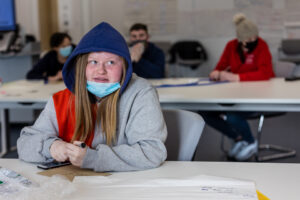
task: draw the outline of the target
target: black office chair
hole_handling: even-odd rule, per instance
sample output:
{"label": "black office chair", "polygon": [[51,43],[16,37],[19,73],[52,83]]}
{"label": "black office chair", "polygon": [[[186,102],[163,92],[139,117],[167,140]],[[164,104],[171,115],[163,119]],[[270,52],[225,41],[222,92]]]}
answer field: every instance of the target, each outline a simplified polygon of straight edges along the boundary
{"label": "black office chair", "polygon": [[170,58],[168,61],[174,68],[176,78],[178,76],[186,76],[185,74],[186,68],[189,68],[193,70],[197,69],[200,66],[207,60],[207,55],[206,51],[204,47],[199,41],[187,40],[181,40],[183,41],[178,41],[174,43],[171,47],[169,51]]}
{"label": "black office chair", "polygon": [[207,60],[207,55],[206,51],[203,46],[199,41],[194,41],[186,40],[184,41],[179,41],[173,44],[170,49],[169,52],[171,56],[169,63],[175,63],[195,69]]}

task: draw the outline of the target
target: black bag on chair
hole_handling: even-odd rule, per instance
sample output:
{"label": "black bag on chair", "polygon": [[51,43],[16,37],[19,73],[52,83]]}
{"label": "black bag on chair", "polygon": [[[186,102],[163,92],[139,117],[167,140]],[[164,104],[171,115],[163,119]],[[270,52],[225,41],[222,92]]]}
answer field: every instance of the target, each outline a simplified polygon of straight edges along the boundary
{"label": "black bag on chair", "polygon": [[204,62],[207,60],[207,54],[203,46],[200,42],[196,41],[178,41],[170,48],[169,52],[171,56],[169,63],[173,64],[174,63],[180,64],[182,65],[192,67],[190,68],[195,69],[198,67]]}

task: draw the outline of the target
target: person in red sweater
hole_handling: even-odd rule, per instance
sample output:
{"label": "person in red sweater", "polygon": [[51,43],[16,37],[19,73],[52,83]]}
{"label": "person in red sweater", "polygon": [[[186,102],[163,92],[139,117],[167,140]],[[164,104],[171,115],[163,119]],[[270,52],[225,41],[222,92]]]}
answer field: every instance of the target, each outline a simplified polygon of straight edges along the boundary
{"label": "person in red sweater", "polygon": [[[232,82],[247,81],[255,81],[268,80],[274,76],[272,65],[272,58],[268,46],[264,40],[258,36],[258,30],[256,25],[245,17],[246,16],[240,13],[234,16],[234,20],[236,27],[237,38],[228,42],[222,55],[214,70],[209,75],[210,79],[218,81],[228,81]],[[257,151],[258,145],[256,140],[253,137],[248,123],[246,119],[254,113],[242,112],[229,112],[225,113],[217,112],[201,112],[201,114],[207,124],[221,132],[230,138],[235,142],[228,154],[229,157],[240,161],[250,159]]]}

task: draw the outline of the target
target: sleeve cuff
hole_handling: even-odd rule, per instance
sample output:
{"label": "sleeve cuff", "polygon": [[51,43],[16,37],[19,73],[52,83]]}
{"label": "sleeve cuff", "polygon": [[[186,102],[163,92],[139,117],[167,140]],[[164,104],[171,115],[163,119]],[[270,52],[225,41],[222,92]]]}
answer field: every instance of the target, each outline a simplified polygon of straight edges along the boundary
{"label": "sleeve cuff", "polygon": [[42,153],[45,157],[49,159],[50,158],[52,158],[50,151],[50,148],[53,142],[57,140],[61,140],[58,138],[51,138],[49,139],[44,141]]}
{"label": "sleeve cuff", "polygon": [[84,157],[83,162],[81,168],[93,169],[94,171],[94,165],[95,161],[97,158],[97,150],[96,150],[89,148],[88,148],[85,156]]}

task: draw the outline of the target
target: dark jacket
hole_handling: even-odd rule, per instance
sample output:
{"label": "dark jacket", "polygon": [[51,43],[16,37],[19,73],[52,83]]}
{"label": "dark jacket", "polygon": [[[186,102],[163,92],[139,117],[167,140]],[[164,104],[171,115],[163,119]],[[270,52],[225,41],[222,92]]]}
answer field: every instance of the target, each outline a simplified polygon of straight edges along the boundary
{"label": "dark jacket", "polygon": [[38,62],[27,74],[26,77],[28,79],[45,79],[50,76],[55,76],[59,70],[62,70],[63,66],[63,64],[58,61],[57,56],[57,52],[53,50],[51,50],[41,59]]}
{"label": "dark jacket", "polygon": [[157,47],[152,43],[148,41],[148,45],[139,62],[133,62],[133,72],[134,72],[139,76],[145,78],[163,78],[165,75],[165,56],[162,50]]}

